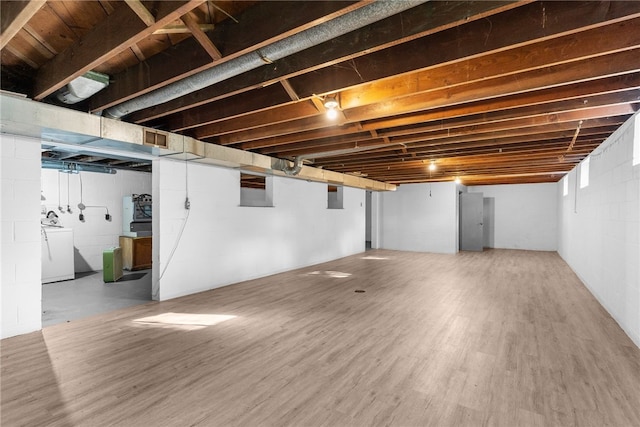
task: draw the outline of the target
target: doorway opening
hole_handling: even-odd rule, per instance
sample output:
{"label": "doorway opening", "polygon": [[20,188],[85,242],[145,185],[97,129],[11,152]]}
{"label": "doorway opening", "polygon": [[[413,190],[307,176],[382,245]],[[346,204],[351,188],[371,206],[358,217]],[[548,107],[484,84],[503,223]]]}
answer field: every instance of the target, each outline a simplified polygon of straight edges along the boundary
{"label": "doorway opening", "polygon": [[131,157],[126,153],[108,152],[90,147],[42,141],[41,147],[41,228],[42,268],[42,325],[45,327],[152,301],[151,255],[152,251],[152,163],[150,159]]}

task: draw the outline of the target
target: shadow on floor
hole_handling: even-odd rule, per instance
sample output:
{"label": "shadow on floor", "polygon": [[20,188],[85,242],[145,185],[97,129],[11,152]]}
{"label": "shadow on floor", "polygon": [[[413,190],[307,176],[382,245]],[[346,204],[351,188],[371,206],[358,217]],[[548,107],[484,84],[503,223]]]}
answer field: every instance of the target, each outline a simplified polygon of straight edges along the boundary
{"label": "shadow on floor", "polygon": [[133,273],[125,275],[117,281],[118,283],[128,281],[135,281],[139,280],[143,278],[147,275],[147,272],[141,272],[139,273]]}

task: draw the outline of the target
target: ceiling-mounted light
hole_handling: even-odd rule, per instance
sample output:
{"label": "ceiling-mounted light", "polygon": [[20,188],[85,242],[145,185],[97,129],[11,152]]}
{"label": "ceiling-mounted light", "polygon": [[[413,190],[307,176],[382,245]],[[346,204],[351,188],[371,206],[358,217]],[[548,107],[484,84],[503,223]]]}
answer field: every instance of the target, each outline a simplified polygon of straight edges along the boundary
{"label": "ceiling-mounted light", "polygon": [[325,108],[330,109],[336,109],[339,105],[338,101],[334,95],[330,95],[326,97],[325,96],[324,104]]}
{"label": "ceiling-mounted light", "polygon": [[457,184],[461,184],[461,180],[460,177],[455,177],[454,182]]}
{"label": "ceiling-mounted light", "polygon": [[435,161],[431,161],[431,162],[428,167],[429,171],[435,171],[437,167]]}
{"label": "ceiling-mounted light", "polygon": [[328,95],[324,100],[324,104],[323,104],[326,110],[327,117],[330,119],[335,119],[338,115],[338,111],[339,103],[337,99],[334,95]]}

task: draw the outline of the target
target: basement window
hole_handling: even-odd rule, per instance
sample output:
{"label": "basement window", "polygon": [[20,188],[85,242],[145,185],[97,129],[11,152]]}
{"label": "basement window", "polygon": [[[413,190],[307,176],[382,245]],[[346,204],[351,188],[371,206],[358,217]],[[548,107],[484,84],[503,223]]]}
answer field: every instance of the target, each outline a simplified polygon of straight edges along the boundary
{"label": "basement window", "polygon": [[590,161],[590,157],[586,157],[583,161],[580,167],[580,188],[584,188],[588,186],[589,184],[589,173]]}
{"label": "basement window", "polygon": [[272,177],[269,177],[244,173],[240,173],[240,206],[255,207],[273,207],[272,192]]}
{"label": "basement window", "polygon": [[567,196],[568,194],[568,175],[565,175],[564,179],[563,177],[563,196]]}
{"label": "basement window", "polygon": [[343,187],[332,185],[327,185],[328,205],[328,209],[343,209]]}

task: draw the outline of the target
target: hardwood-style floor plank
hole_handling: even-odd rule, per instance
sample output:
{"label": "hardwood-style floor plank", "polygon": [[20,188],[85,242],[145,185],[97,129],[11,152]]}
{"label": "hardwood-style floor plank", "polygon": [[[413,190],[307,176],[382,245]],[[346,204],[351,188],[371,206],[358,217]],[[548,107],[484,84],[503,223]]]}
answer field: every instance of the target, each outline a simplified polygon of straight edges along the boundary
{"label": "hardwood-style floor plank", "polygon": [[445,255],[376,250],[326,263],[160,303],[152,303],[47,328],[40,332],[1,341],[1,424],[9,426],[340,426],[344,425],[445,426],[567,426],[639,426],[640,418],[640,352],[556,253],[501,250]]}

